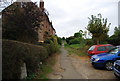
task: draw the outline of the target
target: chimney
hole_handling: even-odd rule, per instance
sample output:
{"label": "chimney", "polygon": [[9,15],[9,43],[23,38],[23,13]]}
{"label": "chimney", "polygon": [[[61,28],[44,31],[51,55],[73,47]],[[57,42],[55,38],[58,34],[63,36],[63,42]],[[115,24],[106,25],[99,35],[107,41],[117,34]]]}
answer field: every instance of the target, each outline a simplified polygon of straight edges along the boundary
{"label": "chimney", "polygon": [[44,8],[44,1],[42,0],[40,0],[40,8],[43,12]]}

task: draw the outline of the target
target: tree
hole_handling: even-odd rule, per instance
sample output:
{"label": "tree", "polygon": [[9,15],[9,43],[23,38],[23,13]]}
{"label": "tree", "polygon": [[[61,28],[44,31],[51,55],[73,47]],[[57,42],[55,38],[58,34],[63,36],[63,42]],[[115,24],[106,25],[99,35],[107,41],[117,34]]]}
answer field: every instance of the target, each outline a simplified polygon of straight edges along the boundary
{"label": "tree", "polygon": [[71,36],[67,38],[66,39],[67,44],[70,44],[70,41],[74,39],[76,37],[73,36]]}
{"label": "tree", "polygon": [[74,34],[74,37],[78,38],[81,37],[81,39],[84,35],[82,30],[80,30],[80,31]]}
{"label": "tree", "polygon": [[2,17],[3,27],[3,39],[8,39],[21,41],[23,42],[34,43],[38,41],[38,34],[37,30],[40,25],[42,12],[39,10],[36,4],[37,3],[29,2],[25,3],[27,2],[17,2],[13,4],[7,8],[3,10],[2,16],[3,18]]}
{"label": "tree", "polygon": [[62,37],[62,40],[65,40],[65,37]]}
{"label": "tree", "polygon": [[98,44],[101,42],[99,41],[103,41],[109,36],[107,34],[109,30],[109,27],[111,23],[110,22],[107,26],[107,17],[106,19],[101,17],[103,16],[100,14],[98,14],[98,16],[91,15],[91,18],[89,18],[88,17],[89,21],[88,25],[86,29],[92,34],[92,39]]}
{"label": "tree", "polygon": [[119,27],[115,27],[114,31],[114,35],[117,36],[120,34],[120,25]]}
{"label": "tree", "polygon": [[58,37],[57,36],[57,41],[59,45],[62,45],[62,38]]}
{"label": "tree", "polygon": [[114,30],[114,34],[110,37],[107,39],[107,42],[114,45],[120,45],[120,27],[115,27]]}

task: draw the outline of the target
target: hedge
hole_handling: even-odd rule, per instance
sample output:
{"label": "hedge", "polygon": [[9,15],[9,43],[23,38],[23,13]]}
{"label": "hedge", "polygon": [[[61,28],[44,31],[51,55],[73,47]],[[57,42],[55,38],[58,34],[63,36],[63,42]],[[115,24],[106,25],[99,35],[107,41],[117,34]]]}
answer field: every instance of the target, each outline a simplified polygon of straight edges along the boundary
{"label": "hedge", "polygon": [[29,44],[16,41],[10,40],[2,40],[2,49],[3,47],[2,54],[2,78],[5,79],[19,79],[20,77],[21,72],[20,68],[24,62],[26,63],[27,67],[27,74],[29,75],[33,73],[34,72],[36,72],[39,66],[40,62],[42,62],[52,53],[50,49],[49,49],[51,45],[41,46]]}

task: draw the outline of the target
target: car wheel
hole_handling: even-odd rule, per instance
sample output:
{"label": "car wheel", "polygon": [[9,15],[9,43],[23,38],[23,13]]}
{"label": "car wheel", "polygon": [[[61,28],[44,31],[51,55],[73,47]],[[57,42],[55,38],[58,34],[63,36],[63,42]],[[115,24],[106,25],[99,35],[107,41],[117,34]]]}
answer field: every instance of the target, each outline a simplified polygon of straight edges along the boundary
{"label": "car wheel", "polygon": [[113,70],[113,62],[108,62],[105,64],[105,68],[110,71]]}

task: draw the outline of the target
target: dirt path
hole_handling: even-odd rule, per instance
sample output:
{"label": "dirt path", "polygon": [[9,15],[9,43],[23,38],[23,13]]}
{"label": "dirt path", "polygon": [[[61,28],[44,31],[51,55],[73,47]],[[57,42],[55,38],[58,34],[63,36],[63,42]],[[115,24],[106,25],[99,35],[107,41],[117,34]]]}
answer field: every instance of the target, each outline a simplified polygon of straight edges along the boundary
{"label": "dirt path", "polygon": [[89,58],[86,56],[82,57],[76,56],[75,55],[69,56],[67,51],[64,49],[64,44],[63,47],[61,49],[61,54],[57,56],[56,61],[57,61],[54,67],[54,72],[51,74],[50,74],[48,78],[53,79],[116,79],[116,78],[113,73],[112,71],[108,71],[99,69],[94,69],[91,64]]}
{"label": "dirt path", "polygon": [[61,60],[60,64],[61,62],[61,67],[65,70],[62,74],[63,78],[62,76],[62,79],[83,79],[83,76],[77,72],[74,66],[73,66],[71,58],[69,57],[67,51],[63,48],[61,48],[61,53],[62,51],[61,56]]}

